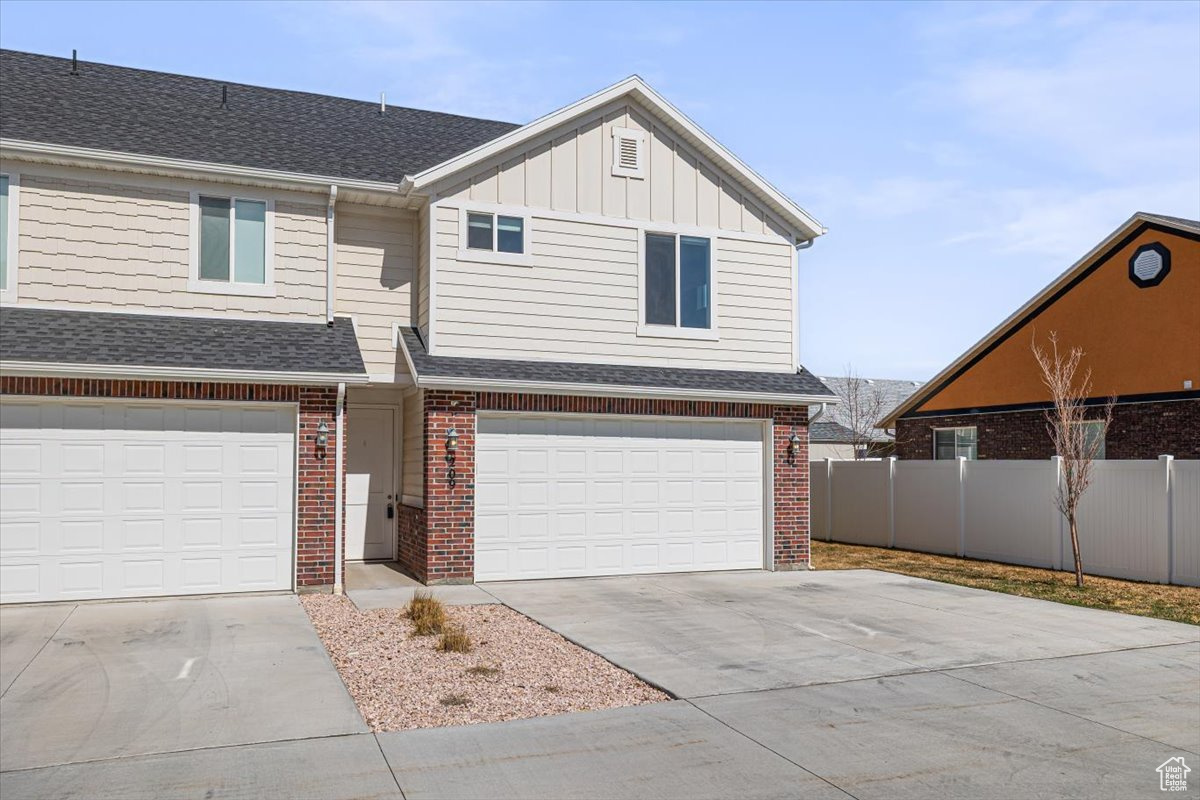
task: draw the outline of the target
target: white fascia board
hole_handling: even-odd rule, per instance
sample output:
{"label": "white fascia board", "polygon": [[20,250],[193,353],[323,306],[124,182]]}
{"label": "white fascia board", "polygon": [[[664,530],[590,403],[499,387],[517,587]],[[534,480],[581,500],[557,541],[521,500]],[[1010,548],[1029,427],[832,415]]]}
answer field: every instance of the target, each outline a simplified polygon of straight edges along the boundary
{"label": "white fascia board", "polygon": [[326,176],[138,154],[10,139],[0,139],[0,155],[6,157],[50,160],[82,166],[93,166],[144,170],[156,174],[167,174],[244,180],[289,188],[298,187],[328,192],[331,185],[374,194],[401,195],[401,184]]}
{"label": "white fascia board", "polygon": [[413,176],[401,185],[401,191],[419,192],[448,177],[538,136],[572,119],[629,94],[674,125],[726,170],[738,175],[758,192],[762,198],[808,238],[814,238],[827,232],[824,226],[771,184],[635,75],[572,104]]}
{"label": "white fascia board", "polygon": [[366,374],[211,369],[120,365],[99,365],[45,362],[0,361],[0,374],[13,376],[156,380],[258,383],[304,385],[366,384],[370,381]]}
{"label": "white fascia board", "polygon": [[417,379],[418,388],[514,393],[646,398],[697,401],[717,401],[773,404],[778,405],[810,405],[816,403],[834,403],[835,399],[824,396],[713,390],[684,389],[580,383],[535,382],[497,379],[483,379],[428,376]]}

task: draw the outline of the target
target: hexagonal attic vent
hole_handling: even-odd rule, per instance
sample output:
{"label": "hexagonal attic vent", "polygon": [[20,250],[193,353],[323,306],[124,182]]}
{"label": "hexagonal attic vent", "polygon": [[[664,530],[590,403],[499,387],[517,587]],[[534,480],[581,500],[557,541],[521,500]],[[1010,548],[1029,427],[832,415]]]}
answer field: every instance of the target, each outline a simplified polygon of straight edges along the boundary
{"label": "hexagonal attic vent", "polygon": [[1160,243],[1156,242],[1143,245],[1136,250],[1129,260],[1129,276],[1131,281],[1141,288],[1146,288],[1158,285],[1166,277],[1170,270],[1170,251]]}

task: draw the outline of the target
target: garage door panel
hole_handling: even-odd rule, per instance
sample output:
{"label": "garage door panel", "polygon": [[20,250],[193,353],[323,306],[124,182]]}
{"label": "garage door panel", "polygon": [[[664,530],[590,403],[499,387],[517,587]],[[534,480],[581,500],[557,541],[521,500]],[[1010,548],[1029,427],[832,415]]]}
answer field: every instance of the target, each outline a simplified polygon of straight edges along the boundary
{"label": "garage door panel", "polygon": [[292,581],[295,407],[215,405],[178,403],[10,401],[6,398],[0,408],[0,546],[0,601],[18,601],[138,596],[291,588]]}
{"label": "garage door panel", "polygon": [[[528,415],[481,415],[477,430],[476,579],[487,580],[762,567],[763,560],[763,427],[759,422],[648,419],[613,417],[567,417]],[[519,460],[523,467],[514,474],[505,469]]]}

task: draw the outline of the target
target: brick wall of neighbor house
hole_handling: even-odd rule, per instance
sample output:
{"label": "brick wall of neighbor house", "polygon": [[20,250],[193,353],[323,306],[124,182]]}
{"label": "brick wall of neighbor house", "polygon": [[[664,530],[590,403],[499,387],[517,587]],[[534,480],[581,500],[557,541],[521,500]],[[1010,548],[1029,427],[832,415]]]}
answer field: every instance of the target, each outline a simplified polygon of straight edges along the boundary
{"label": "brick wall of neighbor house", "polygon": [[296,546],[296,584],[302,591],[329,587],[333,585],[335,496],[335,452],[331,446],[320,452],[313,442],[317,426],[323,419],[329,427],[331,441],[336,441],[336,390],[332,388],[259,384],[16,377],[4,375],[0,380],[0,394],[129,399],[265,402],[297,403],[299,408],[299,472],[297,477]]}
{"label": "brick wall of neighbor house", "polygon": [[[901,459],[928,460],[933,458],[932,432],[934,428],[976,426],[978,441],[978,458],[983,459],[1047,459],[1055,454],[1047,433],[1045,414],[1042,410],[922,417],[897,420],[897,454]],[[1200,397],[1191,400],[1120,404],[1114,407],[1112,423],[1106,439],[1106,459],[1153,459],[1164,454],[1174,455],[1177,459],[1200,459]]]}
{"label": "brick wall of neighbor house", "polygon": [[[424,509],[401,505],[398,523],[400,564],[425,583],[469,582],[474,578],[473,543],[476,410],[758,419],[774,419],[774,491],[775,565],[777,569],[804,569],[809,562],[807,423],[807,408],[758,404],[500,393],[476,393],[426,390],[423,410],[425,430],[424,483]],[[456,481],[452,488],[447,481],[445,434],[453,426],[460,435],[455,461]],[[802,442],[793,461],[787,455],[788,440],[794,429]]]}

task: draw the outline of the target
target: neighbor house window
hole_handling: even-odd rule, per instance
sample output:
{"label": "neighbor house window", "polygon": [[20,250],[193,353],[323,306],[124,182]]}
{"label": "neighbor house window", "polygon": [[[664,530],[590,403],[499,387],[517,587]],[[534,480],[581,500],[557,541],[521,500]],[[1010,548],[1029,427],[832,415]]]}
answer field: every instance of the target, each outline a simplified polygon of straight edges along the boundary
{"label": "neighbor house window", "polygon": [[15,300],[18,243],[17,226],[18,221],[17,176],[13,174],[0,175],[0,299],[7,301]]}
{"label": "neighbor house window", "polygon": [[934,458],[939,460],[946,459],[953,459],[961,457],[971,460],[977,459],[977,431],[975,427],[961,427],[957,428],[934,429]]}
{"label": "neighbor house window", "polygon": [[467,249],[513,254],[523,254],[525,250],[524,218],[520,217],[470,211],[467,215]]}
{"label": "neighbor house window", "polygon": [[667,326],[686,329],[712,329],[712,291],[711,242],[708,238],[647,232],[645,242],[644,287],[644,323],[648,326]]}
{"label": "neighbor house window", "polygon": [[1096,459],[1100,460],[1105,459],[1105,441],[1106,427],[1103,421],[1096,420],[1077,423],[1083,430],[1084,442],[1084,453],[1090,453]]}
{"label": "neighbor house window", "polygon": [[271,233],[273,205],[267,200],[196,195],[193,209],[195,236],[192,246],[194,255],[193,290],[261,294],[271,287],[272,275],[273,243]]}

